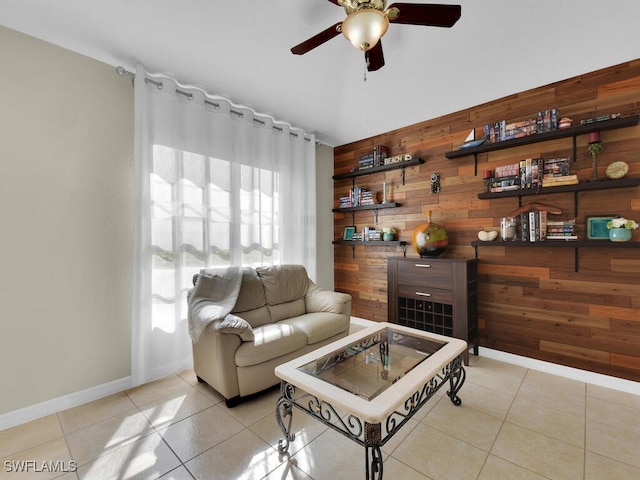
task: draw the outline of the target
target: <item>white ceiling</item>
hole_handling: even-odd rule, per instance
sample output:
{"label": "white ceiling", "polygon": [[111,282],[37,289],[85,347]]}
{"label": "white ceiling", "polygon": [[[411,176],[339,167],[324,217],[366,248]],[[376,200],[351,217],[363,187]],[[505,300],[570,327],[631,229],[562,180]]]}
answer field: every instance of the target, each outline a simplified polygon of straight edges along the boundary
{"label": "white ceiling", "polygon": [[473,0],[451,1],[462,5],[462,17],[452,29],[392,24],[383,39],[386,66],[377,72],[369,72],[364,82],[364,57],[341,35],[303,56],[291,55],[290,48],[344,18],[343,9],[325,0],[0,0],[0,24],[107,63],[133,70],[138,62],[150,71],[172,74],[180,83],[200,86],[210,93],[223,96],[315,134],[317,139],[332,146],[348,143],[493,100],[511,94],[640,57],[638,26],[640,22],[639,0],[541,0],[529,1],[499,0]]}

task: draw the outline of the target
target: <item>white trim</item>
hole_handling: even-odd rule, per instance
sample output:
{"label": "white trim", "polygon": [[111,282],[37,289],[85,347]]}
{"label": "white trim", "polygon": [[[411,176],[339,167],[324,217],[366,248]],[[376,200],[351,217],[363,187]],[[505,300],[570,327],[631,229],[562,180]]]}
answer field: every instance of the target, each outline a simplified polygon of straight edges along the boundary
{"label": "white trim", "polygon": [[[0,415],[0,431],[52,414],[123,391],[131,387],[131,376],[120,379],[47,401],[4,414]],[[637,395],[640,395],[640,383],[560,365],[520,356],[483,347],[479,347],[480,356],[576,380]],[[351,317],[351,323],[360,327],[368,327],[376,324],[376,322],[356,317]]]}
{"label": "white trim", "polygon": [[131,376],[100,385],[59,397],[40,403],[4,414],[0,415],[0,431],[71,408],[102,398],[109,395],[121,392],[131,387]]}
{"label": "white trim", "polygon": [[521,356],[483,347],[479,347],[479,356],[484,357],[527,368],[548,373],[583,382],[637,395],[640,395],[640,383],[615,377],[587,371]]}
{"label": "white trim", "polygon": [[[483,347],[479,347],[479,356],[484,357],[527,368],[552,374],[579,381],[636,395],[640,395],[640,382],[633,381],[574,368],[543,361]],[[351,323],[360,327],[368,327],[373,325],[377,322],[351,316]]]}

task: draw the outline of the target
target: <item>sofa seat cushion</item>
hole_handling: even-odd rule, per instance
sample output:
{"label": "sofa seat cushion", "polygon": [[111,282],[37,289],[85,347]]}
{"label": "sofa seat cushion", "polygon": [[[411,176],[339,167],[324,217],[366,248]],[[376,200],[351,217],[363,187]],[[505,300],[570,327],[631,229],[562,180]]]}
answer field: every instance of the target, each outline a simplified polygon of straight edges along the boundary
{"label": "sofa seat cushion", "polygon": [[294,326],[280,322],[280,323],[264,325],[253,329],[254,337],[254,341],[250,342],[243,342],[235,353],[235,364],[239,367],[245,367],[263,363],[283,355],[291,353],[303,347],[307,344],[307,337],[304,332]]}
{"label": "sofa seat cushion", "polygon": [[327,312],[314,312],[283,320],[278,324],[287,324],[303,332],[307,338],[307,344],[313,344],[319,342],[343,332],[349,328],[349,317],[344,315]]}

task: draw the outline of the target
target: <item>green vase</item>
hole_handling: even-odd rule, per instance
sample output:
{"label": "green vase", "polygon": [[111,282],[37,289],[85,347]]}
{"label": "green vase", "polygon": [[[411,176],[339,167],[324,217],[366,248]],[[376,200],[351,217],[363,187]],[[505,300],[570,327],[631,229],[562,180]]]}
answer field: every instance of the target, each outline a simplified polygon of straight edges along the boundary
{"label": "green vase", "polygon": [[623,242],[630,241],[632,237],[632,230],[625,228],[610,228],[609,231],[609,239],[613,242]]}

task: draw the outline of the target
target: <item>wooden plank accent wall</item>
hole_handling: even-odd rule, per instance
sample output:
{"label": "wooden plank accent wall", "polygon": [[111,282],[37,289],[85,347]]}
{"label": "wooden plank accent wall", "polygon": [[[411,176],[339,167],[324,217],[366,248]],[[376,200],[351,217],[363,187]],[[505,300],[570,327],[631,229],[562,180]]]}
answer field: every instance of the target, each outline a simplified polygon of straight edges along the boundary
{"label": "wooden plank accent wall", "polygon": [[[517,198],[479,200],[476,195],[484,190],[482,171],[536,156],[547,158],[571,155],[572,141],[568,138],[481,154],[478,159],[478,176],[474,175],[473,156],[449,161],[444,153],[458,148],[473,127],[481,135],[483,125],[503,119],[514,121],[533,118],[537,111],[556,107],[578,125],[580,120],[610,113],[640,114],[640,59],[507,97],[448,115],[338,147],[334,151],[334,174],[345,173],[356,167],[360,156],[373,150],[374,145],[387,145],[392,155],[408,153],[426,160],[424,164],[406,169],[406,184],[402,186],[400,169],[356,178],[356,185],[381,193],[383,181],[391,191],[388,200],[400,203],[401,207],[379,211],[379,224],[375,225],[373,212],[356,212],[356,228],[392,226],[399,230],[400,239],[410,242],[413,229],[426,220],[425,211],[432,210],[434,222],[445,226],[449,236],[449,246],[444,256],[474,258],[474,250],[470,243],[481,229],[498,229],[500,218],[519,207]],[[616,249],[612,243],[611,248],[584,248],[579,251],[580,272],[574,272],[574,250],[569,248],[479,247],[479,292],[480,344],[490,348],[640,382],[640,249]],[[376,321],[387,321],[386,258],[403,255],[400,247],[355,247],[355,257],[350,246],[335,245],[335,288],[353,296],[353,315]],[[640,222],[640,187],[579,193],[577,232],[584,237],[585,215],[619,214]],[[600,177],[610,162],[621,160],[630,164],[629,176],[640,176],[640,125],[601,133],[604,149],[598,160]],[[558,219],[573,219],[573,194],[539,194],[523,199],[523,203],[537,201],[561,207],[563,213]],[[577,138],[577,157],[571,166],[583,182],[591,177],[591,157],[587,152],[587,135]],[[352,214],[335,213],[334,218],[334,237],[340,240],[344,228],[352,224]],[[351,180],[335,182],[335,207],[351,186]],[[436,172],[441,174],[441,193],[430,194],[430,175]],[[418,257],[409,244],[406,255]],[[632,241],[640,241],[639,229],[634,232]]]}

